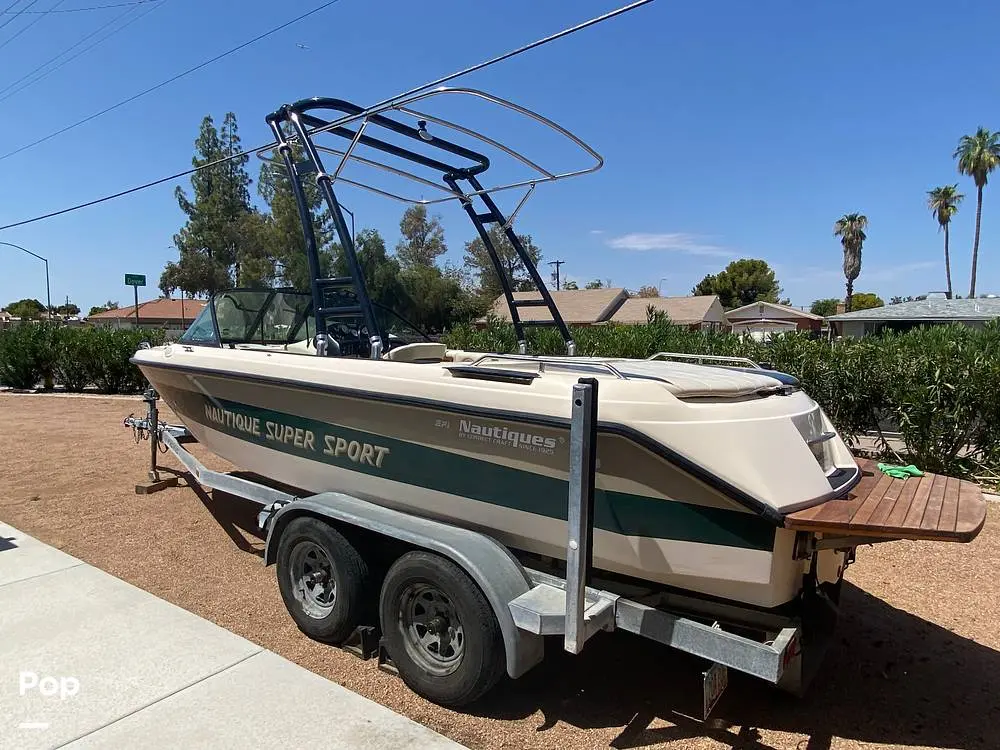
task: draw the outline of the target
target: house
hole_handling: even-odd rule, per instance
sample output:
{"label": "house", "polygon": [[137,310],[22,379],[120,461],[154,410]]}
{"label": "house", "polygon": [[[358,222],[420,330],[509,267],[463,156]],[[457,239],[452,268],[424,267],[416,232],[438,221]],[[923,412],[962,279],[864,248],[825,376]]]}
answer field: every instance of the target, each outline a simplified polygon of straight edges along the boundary
{"label": "house", "polygon": [[833,335],[858,338],[885,330],[902,331],[918,326],[955,323],[981,329],[988,321],[1000,318],[1000,298],[967,299],[926,298],[881,307],[834,315],[827,318],[831,325]]}
{"label": "house", "polygon": [[4,310],[0,310],[0,330],[13,324],[20,321],[20,318],[14,316]]}
{"label": "house", "polygon": [[749,333],[759,338],[765,338],[776,333],[792,331],[819,331],[824,321],[823,317],[786,305],[759,301],[729,311],[724,315],[734,333]]}
{"label": "house", "polygon": [[138,303],[138,322],[136,318],[136,309],[134,305],[94,314],[85,318],[88,324],[100,327],[121,328],[133,328],[137,327],[147,329],[164,329],[170,334],[178,335],[184,331],[207,304],[204,300],[162,298],[154,300]]}
{"label": "house", "polygon": [[610,319],[612,323],[633,324],[645,324],[648,320],[648,310],[651,306],[654,311],[663,312],[672,324],[687,326],[694,330],[702,329],[725,328],[727,324],[723,307],[717,295],[702,295],[683,297],[651,297],[647,298],[637,297],[629,298],[625,302]]}
{"label": "house", "polygon": [[[566,290],[550,292],[554,302],[567,325],[581,326],[592,325],[608,321],[629,297],[625,288],[603,288],[588,290]],[[545,306],[518,307],[519,318],[523,321],[542,321],[551,320],[551,315]],[[508,322],[512,319],[504,296],[500,295],[493,303],[486,317],[477,322],[481,325],[491,316]],[[539,300],[542,296],[537,292],[513,292],[514,300]]]}

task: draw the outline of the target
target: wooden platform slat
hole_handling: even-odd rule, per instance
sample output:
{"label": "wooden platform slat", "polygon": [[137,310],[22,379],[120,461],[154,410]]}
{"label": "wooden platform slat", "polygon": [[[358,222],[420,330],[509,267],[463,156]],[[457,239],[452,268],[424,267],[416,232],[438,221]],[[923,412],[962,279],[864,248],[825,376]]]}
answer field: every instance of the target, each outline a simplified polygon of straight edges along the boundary
{"label": "wooden platform slat", "polygon": [[961,484],[960,480],[952,477],[948,477],[946,483],[942,508],[938,525],[943,531],[949,531],[954,532],[956,528]]}
{"label": "wooden platform slat", "polygon": [[985,523],[986,505],[979,487],[972,482],[927,473],[921,477],[894,479],[877,470],[876,462],[864,460],[857,462],[863,473],[861,481],[844,499],[829,501],[785,516],[785,528],[833,534],[899,539],[929,539],[964,542],[974,538]]}
{"label": "wooden platform slat", "polygon": [[865,524],[870,518],[883,499],[885,495],[893,486],[893,482],[892,478],[879,472],[881,476],[870,494],[860,504],[850,520],[851,525],[860,524]]}
{"label": "wooden platform slat", "polygon": [[927,507],[927,505],[936,475],[928,474],[924,474],[924,476],[918,479],[917,489],[906,516],[900,525],[902,528],[915,529],[919,528],[922,519]]}
{"label": "wooden platform slat", "polygon": [[884,526],[889,528],[901,526],[906,517],[920,483],[917,479],[912,479],[901,482],[900,496],[898,501],[889,516],[885,519]]}
{"label": "wooden platform slat", "polygon": [[[881,526],[885,524],[902,496],[904,495],[904,490],[908,486],[906,482],[901,483],[893,482],[888,490],[869,519],[867,519],[867,523],[873,526]],[[856,516],[854,520],[856,524],[863,519]],[[914,487],[913,482],[909,486]]]}

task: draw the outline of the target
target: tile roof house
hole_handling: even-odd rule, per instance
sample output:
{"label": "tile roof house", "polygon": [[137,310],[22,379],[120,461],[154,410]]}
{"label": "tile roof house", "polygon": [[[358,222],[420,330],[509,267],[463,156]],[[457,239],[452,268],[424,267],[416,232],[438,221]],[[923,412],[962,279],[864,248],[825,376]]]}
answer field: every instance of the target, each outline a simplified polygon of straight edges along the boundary
{"label": "tile roof house", "polygon": [[[621,288],[604,288],[589,290],[566,290],[550,292],[557,308],[568,325],[592,325],[609,320],[628,298],[627,290]],[[551,319],[548,309],[543,307],[521,307],[518,312],[522,321],[542,321]],[[511,321],[506,299],[501,294],[493,303],[486,317],[495,317],[503,321]],[[536,292],[514,292],[514,300],[540,299],[540,294]],[[483,318],[479,323],[486,323]]]}
{"label": "tile roof house", "polygon": [[702,295],[682,297],[633,297],[628,299],[610,319],[612,323],[635,324],[645,324],[648,320],[648,308],[665,313],[670,322],[679,325],[685,325],[695,329],[719,327],[726,327],[726,322],[724,309],[717,295]]}
{"label": "tile roof house", "polygon": [[[207,304],[204,300],[162,298],[154,300],[138,303],[138,326],[144,328],[162,328],[182,330],[188,326]],[[131,328],[136,326],[136,307],[132,305],[86,316],[87,323],[103,327]]]}
{"label": "tile roof house", "polygon": [[1000,298],[966,299],[927,298],[869,309],[834,315],[827,318],[833,329],[834,335],[858,337],[884,330],[903,331],[917,326],[956,323],[977,328],[983,327],[988,321],[1000,318]]}
{"label": "tile roof house", "polygon": [[776,333],[791,331],[819,331],[823,323],[823,317],[790,306],[766,302],[755,302],[729,311],[724,315],[734,333],[750,333],[755,336],[766,337]]}

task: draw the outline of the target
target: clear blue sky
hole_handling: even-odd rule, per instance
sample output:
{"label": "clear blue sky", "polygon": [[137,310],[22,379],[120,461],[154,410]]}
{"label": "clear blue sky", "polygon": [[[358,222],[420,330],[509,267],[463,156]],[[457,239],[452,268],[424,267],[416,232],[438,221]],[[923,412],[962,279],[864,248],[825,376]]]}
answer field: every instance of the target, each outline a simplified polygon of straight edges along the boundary
{"label": "clear blue sky", "polygon": [[[841,213],[862,210],[871,222],[858,289],[890,297],[944,288],[941,236],[925,207],[925,190],[956,181],[967,196],[951,232],[955,291],[967,293],[976,196],[972,181],[957,175],[951,154],[959,137],[981,125],[1000,129],[1000,101],[994,76],[1000,62],[998,45],[976,42],[975,28],[996,28],[1000,9],[979,2],[777,2],[657,3],[464,80],[538,110],[577,132],[604,154],[607,166],[598,174],[540,188],[518,220],[519,231],[531,233],[546,259],[564,259],[563,276],[583,281],[597,277],[628,287],[662,283],[663,294],[687,294],[699,279],[737,257],[762,257],[774,266],[786,293],[796,305],[843,294],[840,247],[830,230]],[[283,102],[320,94],[370,103],[615,7],[610,0],[508,0],[502,4],[448,0],[343,0],[325,11],[164,90],[0,163],[0,225],[63,207],[186,168],[201,117],[237,112],[245,146],[269,140],[263,116]],[[100,109],[319,4],[318,0],[219,2],[169,0],[123,32],[3,104],[0,137],[4,152]],[[68,296],[85,310],[109,298],[128,303],[123,273],[146,273],[151,297],[182,218],[168,184],[132,196],[0,234],[50,259],[54,304]],[[116,10],[48,16],[0,50],[0,88],[111,19]],[[1000,174],[986,189],[978,292],[1000,292]],[[41,262],[0,245],[0,305],[25,296],[45,298]],[[344,191],[341,200],[395,245],[402,205]],[[456,262],[473,231],[457,207],[442,207],[450,257]],[[0,45],[27,21],[25,15],[0,31]],[[64,9],[112,0],[65,0]],[[46,10],[55,0],[41,0],[32,10]]]}

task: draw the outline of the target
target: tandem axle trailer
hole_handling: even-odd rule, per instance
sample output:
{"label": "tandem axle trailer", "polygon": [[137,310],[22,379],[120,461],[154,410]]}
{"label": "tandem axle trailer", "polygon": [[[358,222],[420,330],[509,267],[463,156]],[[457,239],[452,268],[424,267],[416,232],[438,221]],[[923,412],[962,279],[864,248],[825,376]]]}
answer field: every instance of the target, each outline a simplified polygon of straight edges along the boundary
{"label": "tandem axle trailer", "polygon": [[564,650],[577,655],[597,632],[623,630],[704,659],[702,716],[707,717],[728,683],[728,668],[746,673],[794,694],[801,694],[825,651],[838,608],[818,590],[803,596],[802,606],[790,616],[684,595],[668,594],[653,607],[622,595],[630,588],[599,580],[592,564],[598,382],[583,378],[573,387],[565,568],[544,570],[485,534],[396,510],[339,492],[298,495],[262,482],[211,470],[184,447],[195,440],[186,428],[160,421],[155,390],[145,392],[146,417],[128,416],[124,423],[150,442],[149,482],[135,488],[141,494],[177,484],[177,477],[162,475],[157,454],[169,449],[199,485],[259,503],[258,523],[266,535],[264,564],[276,564],[279,586],[289,613],[306,634],[344,647],[365,659],[378,655],[380,666],[400,674],[411,688],[432,701],[457,706],[477,699],[504,675],[517,679],[544,659],[543,637],[562,636]]}

